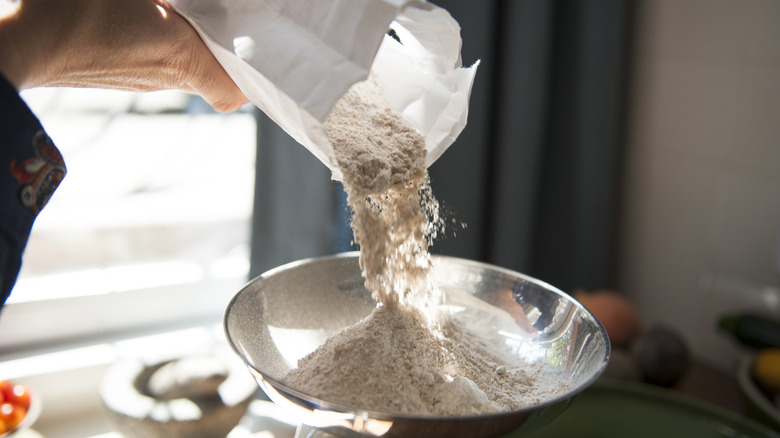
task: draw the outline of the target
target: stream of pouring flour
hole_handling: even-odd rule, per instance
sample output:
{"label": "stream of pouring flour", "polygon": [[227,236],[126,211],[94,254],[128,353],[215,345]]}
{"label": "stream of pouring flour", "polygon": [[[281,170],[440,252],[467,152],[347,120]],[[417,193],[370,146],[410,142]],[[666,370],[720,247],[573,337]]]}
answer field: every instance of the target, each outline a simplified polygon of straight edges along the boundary
{"label": "stream of pouring flour", "polygon": [[364,409],[403,414],[444,416],[467,415],[515,410],[550,396],[534,389],[537,371],[531,366],[507,366],[501,342],[490,339],[453,321],[449,315],[440,313],[442,298],[428,278],[431,265],[428,249],[441,225],[437,202],[432,194],[425,162],[425,138],[388,106],[378,83],[370,78],[353,86],[337,104],[327,120],[328,135],[338,160],[349,205],[353,212],[351,225],[360,253],[360,264],[367,287],[379,304],[368,317],[329,339],[315,351],[300,360],[297,368],[287,373],[283,380],[289,386],[324,400]]}

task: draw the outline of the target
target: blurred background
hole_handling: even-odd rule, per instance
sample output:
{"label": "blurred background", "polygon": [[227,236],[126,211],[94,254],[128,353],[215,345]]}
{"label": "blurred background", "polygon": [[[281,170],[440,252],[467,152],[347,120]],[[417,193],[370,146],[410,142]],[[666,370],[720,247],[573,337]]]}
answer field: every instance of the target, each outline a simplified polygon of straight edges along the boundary
{"label": "blurred background", "polygon": [[[780,5],[771,1],[611,1],[547,2],[523,1],[471,2],[444,0],[437,3],[449,10],[462,26],[464,65],[482,60],[471,97],[469,124],[455,144],[430,169],[433,188],[451,222],[448,232],[433,245],[432,252],[485,261],[533,275],[567,291],[617,289],[636,302],[646,323],[667,323],[683,332],[698,356],[726,365],[736,353],[733,344],[714,329],[722,312],[747,308],[780,311],[780,123]],[[328,171],[260,116],[257,183],[251,270],[256,274],[284,262],[343,249],[348,243],[322,217],[332,217],[338,227],[345,222],[340,187],[323,186]]]}
{"label": "blurred background", "polygon": [[[730,376],[747,350],[716,327],[723,314],[756,310],[780,318],[780,84],[780,3],[769,0],[582,0],[577,2],[516,0],[438,0],[462,25],[464,65],[482,60],[472,93],[468,125],[454,145],[430,169],[432,184],[450,226],[432,248],[433,252],[489,262],[537,277],[568,292],[616,289],[637,308],[643,326],[664,325],[680,335],[697,362]],[[199,98],[171,92],[145,94],[45,88],[22,93],[66,158],[69,174],[37,222],[25,256],[22,275],[0,318],[0,377],[34,381],[35,376],[81,376],[76,381],[126,355],[155,353],[162,356],[221,341],[220,321],[227,302],[247,280],[282,263],[353,249],[343,190],[320,162],[251,106],[229,115],[215,114]],[[55,401],[92,382],[43,390]],[[63,406],[50,424],[70,415],[99,429],[101,422],[71,413]],[[89,436],[60,427],[60,436]]]}

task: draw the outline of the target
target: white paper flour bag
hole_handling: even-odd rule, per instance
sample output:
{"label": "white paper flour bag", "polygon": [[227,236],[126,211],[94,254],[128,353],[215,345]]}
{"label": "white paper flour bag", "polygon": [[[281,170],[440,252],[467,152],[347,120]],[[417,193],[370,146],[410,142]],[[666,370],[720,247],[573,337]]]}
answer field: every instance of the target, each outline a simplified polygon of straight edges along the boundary
{"label": "white paper flour bag", "polygon": [[[390,106],[425,136],[427,153],[426,165],[430,165],[453,143],[466,124],[469,97],[477,65],[467,68],[462,67],[460,27],[446,10],[424,1],[392,0],[171,0],[171,4],[194,26],[215,56],[248,98],[297,141],[306,147],[331,170],[335,179],[341,178],[332,148],[328,141],[324,122],[333,106],[352,84],[364,80],[372,69],[383,89]],[[396,33],[400,43],[387,33],[391,29]]]}

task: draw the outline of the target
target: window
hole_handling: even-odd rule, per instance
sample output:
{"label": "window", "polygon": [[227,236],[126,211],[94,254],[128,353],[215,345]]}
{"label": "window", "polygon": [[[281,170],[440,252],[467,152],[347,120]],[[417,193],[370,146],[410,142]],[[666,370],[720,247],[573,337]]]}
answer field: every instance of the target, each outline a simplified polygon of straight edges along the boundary
{"label": "window", "polygon": [[52,342],[70,337],[93,336],[95,331],[118,332],[129,328],[204,318],[219,319],[229,299],[247,279],[255,165],[256,125],[252,110],[248,107],[231,114],[217,114],[201,98],[178,92],[136,93],[104,90],[36,89],[21,93],[64,156],[69,173],[37,220],[24,256],[21,274],[0,319],[0,330],[7,335],[0,338],[0,349]]}

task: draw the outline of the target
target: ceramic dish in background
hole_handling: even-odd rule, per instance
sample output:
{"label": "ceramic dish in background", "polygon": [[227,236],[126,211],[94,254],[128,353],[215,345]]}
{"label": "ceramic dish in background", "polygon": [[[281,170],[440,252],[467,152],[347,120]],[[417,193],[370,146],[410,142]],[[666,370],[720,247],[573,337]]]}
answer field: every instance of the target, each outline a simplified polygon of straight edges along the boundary
{"label": "ceramic dish in background", "polygon": [[113,363],[106,372],[100,385],[99,394],[106,408],[107,417],[118,431],[126,438],[202,438],[225,437],[240,421],[258,389],[240,361],[224,353],[215,352],[206,354],[183,357],[149,364],[138,358],[126,358]]}

